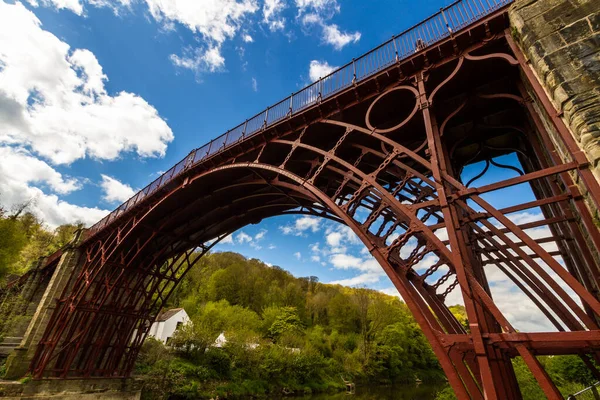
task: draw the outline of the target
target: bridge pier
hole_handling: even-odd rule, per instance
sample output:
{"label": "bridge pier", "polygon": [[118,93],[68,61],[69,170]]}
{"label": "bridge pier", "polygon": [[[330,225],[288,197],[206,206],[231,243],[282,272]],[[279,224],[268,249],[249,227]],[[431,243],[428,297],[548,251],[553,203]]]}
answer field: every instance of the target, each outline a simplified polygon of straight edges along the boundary
{"label": "bridge pier", "polygon": [[[565,135],[569,134],[583,152],[591,164],[591,168],[596,179],[600,181],[600,7],[596,0],[516,0],[509,12],[512,34],[520,49],[526,58],[526,62],[532,69],[537,80],[556,111],[555,115],[549,115],[535,103],[533,105],[539,115],[544,117],[544,124],[554,143],[560,150],[558,154],[564,163],[568,161],[568,151],[562,145]],[[576,180],[594,216],[598,219],[598,207],[594,203],[589,192]],[[560,118],[569,130],[562,132],[555,130],[551,119],[556,117]],[[534,88],[529,87],[530,94],[536,96]]]}
{"label": "bridge pier", "polygon": [[[38,304],[34,315],[30,322],[21,342],[19,346],[14,349],[7,359],[5,379],[19,379],[26,375],[29,370],[30,364],[36,352],[37,345],[42,337],[45,330],[56,307],[56,303],[65,288],[78,265],[80,254],[80,250],[78,246],[82,239],[84,230],[76,232],[75,237],[69,246],[65,248],[50,280]],[[33,303],[27,307],[34,307]]]}
{"label": "bridge pier", "polygon": [[23,383],[14,381],[12,382],[6,381],[0,383],[0,398],[7,400],[21,400],[26,399],[33,400],[37,399],[68,400],[140,400],[143,381],[130,378],[125,379],[79,379],[59,380],[53,379],[31,380]]}

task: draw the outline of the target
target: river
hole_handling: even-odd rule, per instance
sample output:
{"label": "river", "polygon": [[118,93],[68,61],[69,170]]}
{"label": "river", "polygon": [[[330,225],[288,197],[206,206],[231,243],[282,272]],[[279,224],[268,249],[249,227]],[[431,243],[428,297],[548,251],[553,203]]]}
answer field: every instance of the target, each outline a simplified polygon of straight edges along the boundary
{"label": "river", "polygon": [[308,396],[294,397],[294,399],[311,400],[402,400],[434,400],[437,392],[441,390],[444,386],[435,386],[422,384],[418,386],[413,384],[411,385],[380,386],[371,387],[369,386],[357,386],[355,394],[350,395],[344,392],[333,394],[317,394]]}

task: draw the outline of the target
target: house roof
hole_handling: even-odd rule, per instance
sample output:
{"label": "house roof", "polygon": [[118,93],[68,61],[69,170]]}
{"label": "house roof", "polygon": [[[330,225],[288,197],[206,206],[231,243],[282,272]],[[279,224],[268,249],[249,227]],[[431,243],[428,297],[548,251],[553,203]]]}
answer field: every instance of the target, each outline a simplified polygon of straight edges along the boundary
{"label": "house roof", "polygon": [[167,321],[169,319],[181,311],[185,309],[181,308],[173,308],[175,309],[166,310],[162,311],[157,317],[156,321],[161,322]]}

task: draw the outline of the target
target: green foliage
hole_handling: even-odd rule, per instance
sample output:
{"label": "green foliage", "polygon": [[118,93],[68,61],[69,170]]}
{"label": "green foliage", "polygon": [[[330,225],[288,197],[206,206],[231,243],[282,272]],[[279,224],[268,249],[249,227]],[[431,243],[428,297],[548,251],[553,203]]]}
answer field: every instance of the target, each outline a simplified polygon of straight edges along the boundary
{"label": "green foliage", "polygon": [[295,307],[269,307],[266,312],[269,316],[269,320],[273,319],[267,331],[267,337],[268,337],[276,341],[285,335],[294,335],[301,334],[303,330],[303,324],[299,317]]}
{"label": "green foliage", "polygon": [[18,219],[14,218],[2,218],[0,215],[0,279],[4,278],[9,274],[18,272],[17,263],[19,260],[19,255],[27,243],[27,238],[24,231],[20,229],[20,224]]}
{"label": "green foliage", "polygon": [[560,356],[546,357],[546,371],[556,380],[560,380],[563,382],[573,382],[587,387],[596,381],[591,372],[582,359],[578,356],[568,355],[570,356]]}
{"label": "green foliage", "polygon": [[[595,380],[579,356],[542,356],[537,358],[544,369],[549,375],[560,391],[565,398],[572,394],[577,392],[592,384]],[[524,400],[535,400],[547,398],[544,393],[522,358],[516,357],[512,362],[516,377]],[[455,395],[451,388],[448,386],[436,394],[436,400],[452,400],[456,399]]]}
{"label": "green foliage", "polygon": [[[296,278],[279,267],[269,267],[255,259],[247,259],[235,253],[213,253],[198,261],[175,292],[168,306],[185,308],[193,322],[180,328],[173,337],[170,350],[155,341],[145,345],[140,354],[136,371],[150,379],[148,387],[155,399],[170,392],[174,398],[233,397],[262,395],[272,397],[291,392],[298,394],[344,389],[340,374],[355,381],[363,380],[373,382],[414,381],[415,377],[431,381],[441,381],[443,377],[430,347],[404,303],[398,299],[372,290],[347,288],[319,283],[316,277]],[[227,340],[223,347],[215,347],[215,340],[222,332]]]}
{"label": "green foliage", "polygon": [[454,306],[449,306],[448,308],[456,318],[458,321],[465,329],[468,333],[470,331],[469,324],[465,308],[463,305],[452,305]]}
{"label": "green foliage", "polygon": [[33,267],[39,258],[51,254],[73,239],[73,234],[81,225],[61,225],[53,231],[48,230],[44,223],[34,215],[27,211],[27,205],[23,205],[11,215],[0,209],[0,283],[11,275],[19,275],[24,273],[29,269]]}

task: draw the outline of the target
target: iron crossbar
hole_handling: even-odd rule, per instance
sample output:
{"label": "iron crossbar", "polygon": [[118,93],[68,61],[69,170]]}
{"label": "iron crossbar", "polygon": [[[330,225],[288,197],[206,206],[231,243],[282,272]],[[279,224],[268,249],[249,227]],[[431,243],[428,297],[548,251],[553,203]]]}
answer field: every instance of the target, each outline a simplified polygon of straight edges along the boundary
{"label": "iron crossbar", "polygon": [[457,0],[426,19],[399,34],[329,74],[254,116],[201,147],[193,150],[182,160],[90,228],[87,233],[89,239],[159,189],[163,187],[183,172],[234,145],[249,138],[282,121],[344,90],[405,59],[430,47],[440,41],[452,36],[456,32],[512,3],[515,0]]}

